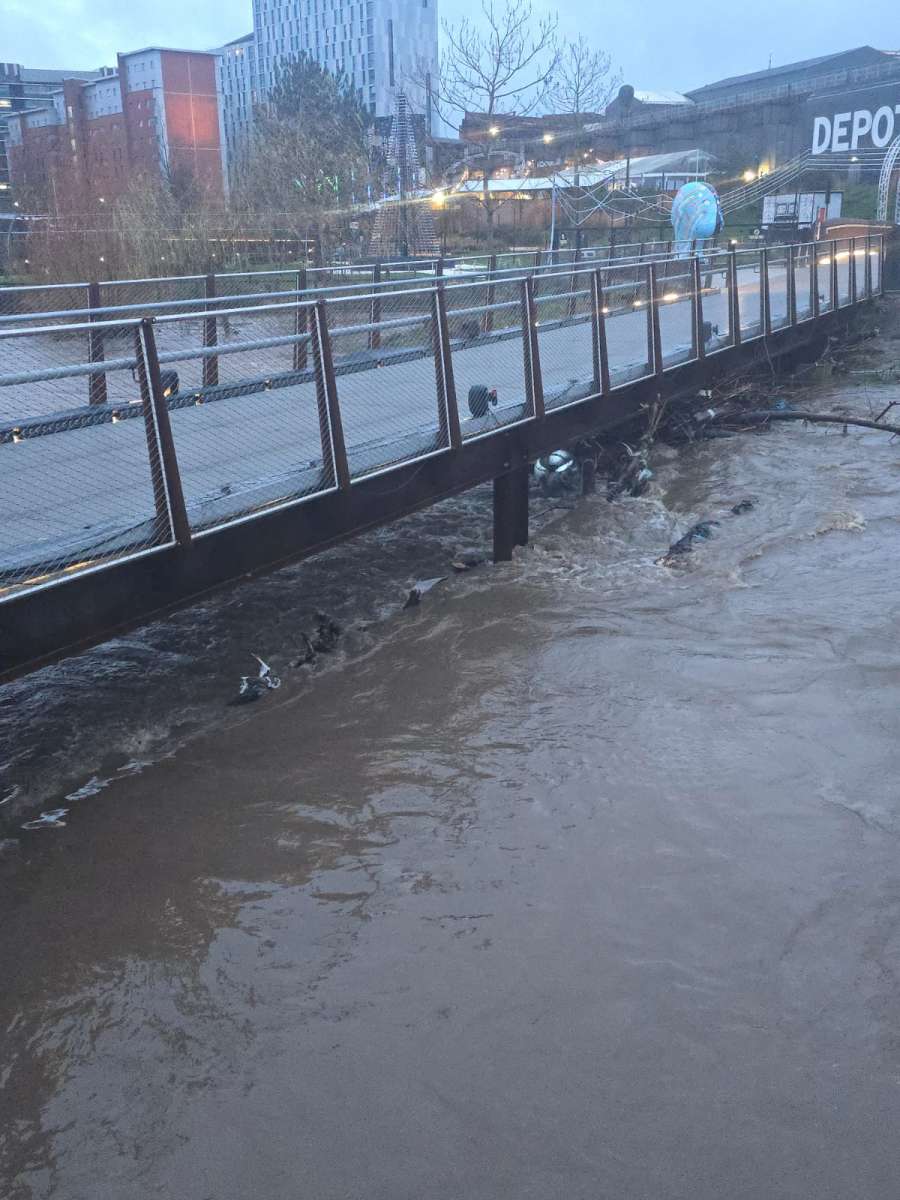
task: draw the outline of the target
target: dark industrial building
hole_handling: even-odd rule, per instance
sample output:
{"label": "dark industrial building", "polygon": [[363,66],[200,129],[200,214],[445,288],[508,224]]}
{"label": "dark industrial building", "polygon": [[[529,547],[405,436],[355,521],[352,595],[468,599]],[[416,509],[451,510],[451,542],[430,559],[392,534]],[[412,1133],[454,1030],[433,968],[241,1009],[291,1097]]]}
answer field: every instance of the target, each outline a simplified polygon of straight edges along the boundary
{"label": "dark industrial building", "polygon": [[873,119],[880,110],[892,109],[890,126],[884,114],[872,140],[866,142],[868,117],[860,117],[857,130],[858,144],[879,147],[894,125],[895,105],[900,105],[900,54],[864,46],[851,50],[713,82],[663,104],[642,102],[641,93],[625,87],[591,131],[594,143],[607,156],[669,152],[701,146],[715,156],[726,170],[771,169],[806,151],[823,152],[825,124],[819,123],[819,145],[814,147],[813,134],[817,115],[831,122],[833,115],[851,115],[845,146],[841,128],[831,149],[851,149],[853,112],[867,112]]}

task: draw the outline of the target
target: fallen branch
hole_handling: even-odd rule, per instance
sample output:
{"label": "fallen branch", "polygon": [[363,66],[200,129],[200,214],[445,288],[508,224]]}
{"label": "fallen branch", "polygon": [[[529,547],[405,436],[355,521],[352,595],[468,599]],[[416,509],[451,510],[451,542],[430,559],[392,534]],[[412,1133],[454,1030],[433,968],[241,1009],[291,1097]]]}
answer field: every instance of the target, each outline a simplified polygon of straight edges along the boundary
{"label": "fallen branch", "polygon": [[866,419],[836,415],[814,413],[800,410],[763,410],[716,415],[709,423],[720,423],[761,424],[771,421],[802,421],[812,423],[835,424],[873,429],[895,435],[900,435],[900,426]]}

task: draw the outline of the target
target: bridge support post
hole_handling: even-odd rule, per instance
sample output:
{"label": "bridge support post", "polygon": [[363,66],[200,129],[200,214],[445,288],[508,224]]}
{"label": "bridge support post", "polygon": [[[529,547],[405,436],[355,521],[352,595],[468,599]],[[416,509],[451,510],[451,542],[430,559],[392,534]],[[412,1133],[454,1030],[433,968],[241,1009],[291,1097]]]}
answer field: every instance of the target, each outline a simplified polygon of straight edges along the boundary
{"label": "bridge support post", "polygon": [[523,464],[494,479],[493,486],[493,562],[503,562],[512,560],[514,546],[528,545],[529,535],[528,487],[529,479],[528,464]]}
{"label": "bridge support post", "polygon": [[316,388],[323,464],[330,460],[333,466],[334,482],[341,491],[348,491],[351,485],[351,479],[339,404],[328,323],[326,302],[320,298],[314,305],[314,349]]}
{"label": "bridge support post", "polygon": [[769,253],[767,245],[760,252],[760,329],[763,337],[772,337],[772,299],[769,294]]}
{"label": "bridge support post", "polygon": [[523,345],[525,364],[526,397],[534,419],[541,419],[545,416],[543,385],[536,324],[537,320],[533,278],[526,276],[522,282],[522,293],[521,306],[523,330]]}
{"label": "bridge support post", "polygon": [[706,341],[704,327],[702,292],[702,276],[700,259],[695,255],[692,260],[692,323],[693,343],[694,356],[699,360],[704,359],[706,354]]}
{"label": "bridge support post", "polygon": [[493,253],[489,256],[488,265],[488,281],[486,291],[486,304],[488,308],[483,317],[483,332],[488,333],[492,332],[494,314],[491,307],[495,302],[495,289],[494,278],[497,267],[497,255]]}
{"label": "bridge support post", "polygon": [[[105,371],[89,374],[89,404],[94,405],[106,404],[107,400],[107,385]],[[88,336],[89,359],[91,363],[104,361],[104,344],[102,331],[91,329]],[[95,281],[88,283],[88,305],[91,310],[99,310],[102,306],[99,283]],[[92,324],[101,319],[100,315],[92,312],[90,319]]]}
{"label": "bridge support post", "polygon": [[601,270],[597,269],[592,274],[592,340],[594,389],[602,395],[608,395],[611,389],[603,290]]}
{"label": "bridge support post", "polygon": [[731,342],[734,347],[740,346],[742,339],[738,285],[738,277],[736,253],[732,248],[729,253],[728,264],[728,301]]}
{"label": "bridge support post", "polygon": [[[373,290],[370,308],[370,323],[377,326],[381,319],[381,294],[379,288],[382,278],[381,263],[376,263],[373,269],[373,276],[372,280]],[[368,337],[369,349],[379,349],[381,342],[381,333],[380,328],[371,329]]]}
{"label": "bridge support post", "polygon": [[[202,370],[202,381],[204,387],[215,386],[219,383],[218,360],[218,355],[204,356]],[[210,348],[217,346],[217,318],[213,315],[207,315],[203,323],[203,348]],[[205,276],[205,298],[208,302],[213,301],[216,295],[216,276],[211,273]],[[210,309],[215,307],[214,303],[206,305],[208,314]]]}
{"label": "bridge support post", "polygon": [[788,246],[786,267],[787,271],[786,287],[787,303],[787,319],[789,326],[794,327],[797,323],[796,284],[796,246],[792,244]]}
{"label": "bridge support post", "polygon": [[431,328],[438,399],[438,420],[443,444],[453,449],[461,449],[462,441],[458,407],[453,370],[445,292],[439,283],[431,295]]}
{"label": "bridge support post", "polygon": [[660,291],[658,283],[656,262],[651,261],[647,266],[648,278],[648,309],[649,351],[650,369],[658,378],[662,376],[664,369],[660,316]]}
{"label": "bridge support post", "polygon": [[168,405],[162,382],[152,318],[143,318],[138,329],[136,353],[140,387],[142,398],[157,522],[162,530],[171,532],[177,544],[184,549],[190,546],[192,538],[171,426]]}
{"label": "bridge support post", "polygon": [[596,460],[592,457],[588,457],[583,460],[581,465],[582,477],[582,495],[586,496],[595,493],[596,489]]}
{"label": "bridge support post", "polygon": [[307,290],[307,271],[305,267],[298,269],[295,284],[295,288],[298,293],[294,327],[294,331],[299,340],[293,346],[293,369],[297,371],[303,370],[307,367],[308,359],[308,351],[307,342],[305,336],[309,330],[308,311],[303,293]]}

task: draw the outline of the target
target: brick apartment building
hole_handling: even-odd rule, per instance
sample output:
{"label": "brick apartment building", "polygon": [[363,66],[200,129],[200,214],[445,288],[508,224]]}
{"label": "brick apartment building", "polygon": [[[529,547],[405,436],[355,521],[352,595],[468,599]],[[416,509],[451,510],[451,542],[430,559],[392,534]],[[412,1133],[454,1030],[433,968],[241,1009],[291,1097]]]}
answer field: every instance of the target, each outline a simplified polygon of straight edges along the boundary
{"label": "brick apartment building", "polygon": [[8,118],[8,151],[10,179],[15,190],[29,195],[57,211],[78,211],[119,197],[137,175],[190,179],[213,198],[224,196],[222,117],[217,89],[216,54],[151,47],[118,56],[118,72],[90,81],[68,79],[42,103]]}

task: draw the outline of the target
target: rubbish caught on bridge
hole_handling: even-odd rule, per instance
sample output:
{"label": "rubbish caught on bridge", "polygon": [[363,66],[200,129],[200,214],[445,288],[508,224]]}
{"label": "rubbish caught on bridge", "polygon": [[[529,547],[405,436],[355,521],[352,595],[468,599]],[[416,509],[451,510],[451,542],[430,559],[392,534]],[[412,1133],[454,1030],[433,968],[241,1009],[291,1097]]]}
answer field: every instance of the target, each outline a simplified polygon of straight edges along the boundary
{"label": "rubbish caught on bridge", "polygon": [[234,706],[247,704],[256,701],[268,690],[277,690],[281,685],[281,679],[272,673],[271,667],[254,652],[253,656],[259,664],[258,677],[241,676],[238,695],[229,701],[229,705]]}
{"label": "rubbish caught on bridge", "polygon": [[538,459],[534,464],[533,473],[544,495],[553,495],[575,487],[578,481],[577,460],[569,451],[559,449],[544,457]]}

